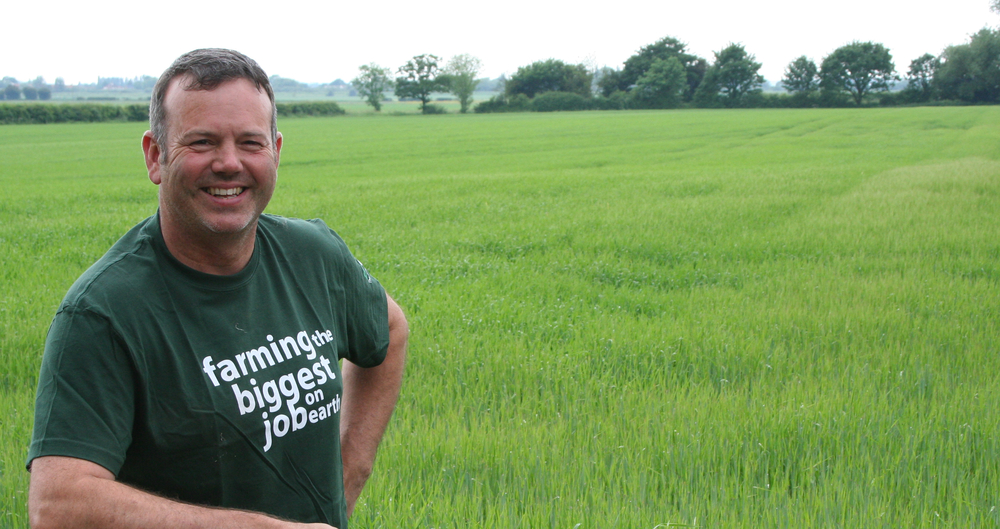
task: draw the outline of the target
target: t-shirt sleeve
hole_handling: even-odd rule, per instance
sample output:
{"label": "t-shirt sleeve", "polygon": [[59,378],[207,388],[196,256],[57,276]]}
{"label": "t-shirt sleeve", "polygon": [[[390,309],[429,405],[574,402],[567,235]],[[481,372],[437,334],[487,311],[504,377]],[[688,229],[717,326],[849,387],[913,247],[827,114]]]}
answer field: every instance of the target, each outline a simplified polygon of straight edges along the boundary
{"label": "t-shirt sleeve", "polygon": [[386,355],[389,342],[388,313],[386,293],[381,285],[347,249],[343,244],[342,264],[340,272],[345,299],[347,330],[347,353],[346,359],[362,367],[373,367],[381,364]]}
{"label": "t-shirt sleeve", "polygon": [[131,441],[131,433],[134,414],[134,378],[131,360],[108,321],[104,317],[89,311],[64,307],[57,313],[49,330],[40,372],[36,403],[34,429],[28,455],[28,467],[34,458],[51,455],[75,457],[97,463],[117,475]]}

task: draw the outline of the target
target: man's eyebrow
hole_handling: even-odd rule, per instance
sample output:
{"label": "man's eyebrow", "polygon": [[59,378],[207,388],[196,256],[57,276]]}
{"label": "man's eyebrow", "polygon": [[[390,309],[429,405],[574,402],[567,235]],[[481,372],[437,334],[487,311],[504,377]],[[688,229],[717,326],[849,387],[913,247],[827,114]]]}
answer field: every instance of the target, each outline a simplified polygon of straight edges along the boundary
{"label": "man's eyebrow", "polygon": [[[181,136],[181,139],[186,139],[192,137],[216,137],[221,136],[219,133],[208,130],[197,130],[189,130]],[[270,133],[263,131],[244,131],[235,135],[239,138],[254,137],[269,137]]]}
{"label": "man's eyebrow", "polygon": [[212,137],[218,136],[218,134],[208,130],[190,130],[182,134],[181,138],[183,139],[191,137],[203,136]]}

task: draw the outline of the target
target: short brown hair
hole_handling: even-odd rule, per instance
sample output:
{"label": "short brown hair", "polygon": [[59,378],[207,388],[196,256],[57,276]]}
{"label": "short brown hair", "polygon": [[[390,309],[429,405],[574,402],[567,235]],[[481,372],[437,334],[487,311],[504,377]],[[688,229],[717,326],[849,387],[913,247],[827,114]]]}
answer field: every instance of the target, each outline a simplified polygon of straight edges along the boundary
{"label": "short brown hair", "polygon": [[234,50],[215,48],[196,49],[179,57],[159,78],[154,87],[150,103],[149,119],[151,132],[162,153],[166,155],[166,142],[167,118],[164,103],[168,86],[173,79],[182,76],[190,76],[191,81],[182,87],[186,90],[211,90],[223,83],[235,79],[246,79],[253,82],[257,89],[266,92],[272,106],[271,132],[272,143],[277,141],[277,128],[276,123],[277,113],[273,90],[263,69],[252,59]]}

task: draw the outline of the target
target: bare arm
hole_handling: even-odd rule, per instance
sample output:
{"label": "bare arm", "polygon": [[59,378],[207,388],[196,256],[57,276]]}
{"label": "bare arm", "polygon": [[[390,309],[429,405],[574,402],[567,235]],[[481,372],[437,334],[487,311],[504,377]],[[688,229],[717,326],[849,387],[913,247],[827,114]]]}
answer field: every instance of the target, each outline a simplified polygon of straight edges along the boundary
{"label": "bare arm", "polygon": [[341,417],[341,445],[344,475],[344,486],[348,516],[352,514],[359,495],[372,471],[377,449],[397,401],[401,385],[406,353],[406,344],[409,332],[405,316],[397,304],[387,295],[390,342],[385,360],[378,367],[362,368],[345,361],[342,370],[344,384]]}
{"label": "bare arm", "polygon": [[200,506],[174,501],[139,490],[115,481],[113,474],[100,465],[81,459],[57,456],[46,456],[35,459],[32,463],[29,496],[29,513],[31,527],[35,529],[93,527],[112,529],[127,528],[298,529],[331,529],[327,524],[302,524],[280,520],[260,513]]}

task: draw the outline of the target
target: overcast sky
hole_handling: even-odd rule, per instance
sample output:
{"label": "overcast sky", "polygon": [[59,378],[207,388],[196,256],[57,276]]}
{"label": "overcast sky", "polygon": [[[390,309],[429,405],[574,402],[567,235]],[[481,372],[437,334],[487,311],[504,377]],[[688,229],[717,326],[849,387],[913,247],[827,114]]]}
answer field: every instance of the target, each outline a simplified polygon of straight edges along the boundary
{"label": "overcast sky", "polygon": [[553,58],[567,62],[618,67],[641,47],[668,35],[687,43],[688,50],[713,62],[713,54],[731,42],[740,43],[763,64],[761,73],[772,83],[780,80],[788,63],[804,54],[819,63],[825,55],[852,40],[882,42],[892,53],[898,73],[905,74],[911,60],[925,53],[939,54],[946,46],[968,42],[969,35],[986,26],[997,27],[1000,17],[989,10],[990,0],[909,1],[891,0],[845,0],[818,3],[800,0],[685,2],[655,1],[560,2],[516,0],[465,2],[441,0],[435,2],[351,1],[218,2],[209,0],[152,3],[116,0],[93,2],[57,0],[38,3],[12,0],[3,6],[5,51],[0,58],[0,74],[26,81],[41,75],[50,83],[60,76],[69,84],[95,82],[98,77],[158,76],[179,54],[198,47],[225,47],[242,51],[257,60],[268,73],[307,82],[351,81],[359,65],[373,62],[395,70],[413,56],[429,52],[445,59],[462,52],[478,57],[484,66],[480,76],[496,77],[538,60]]}

